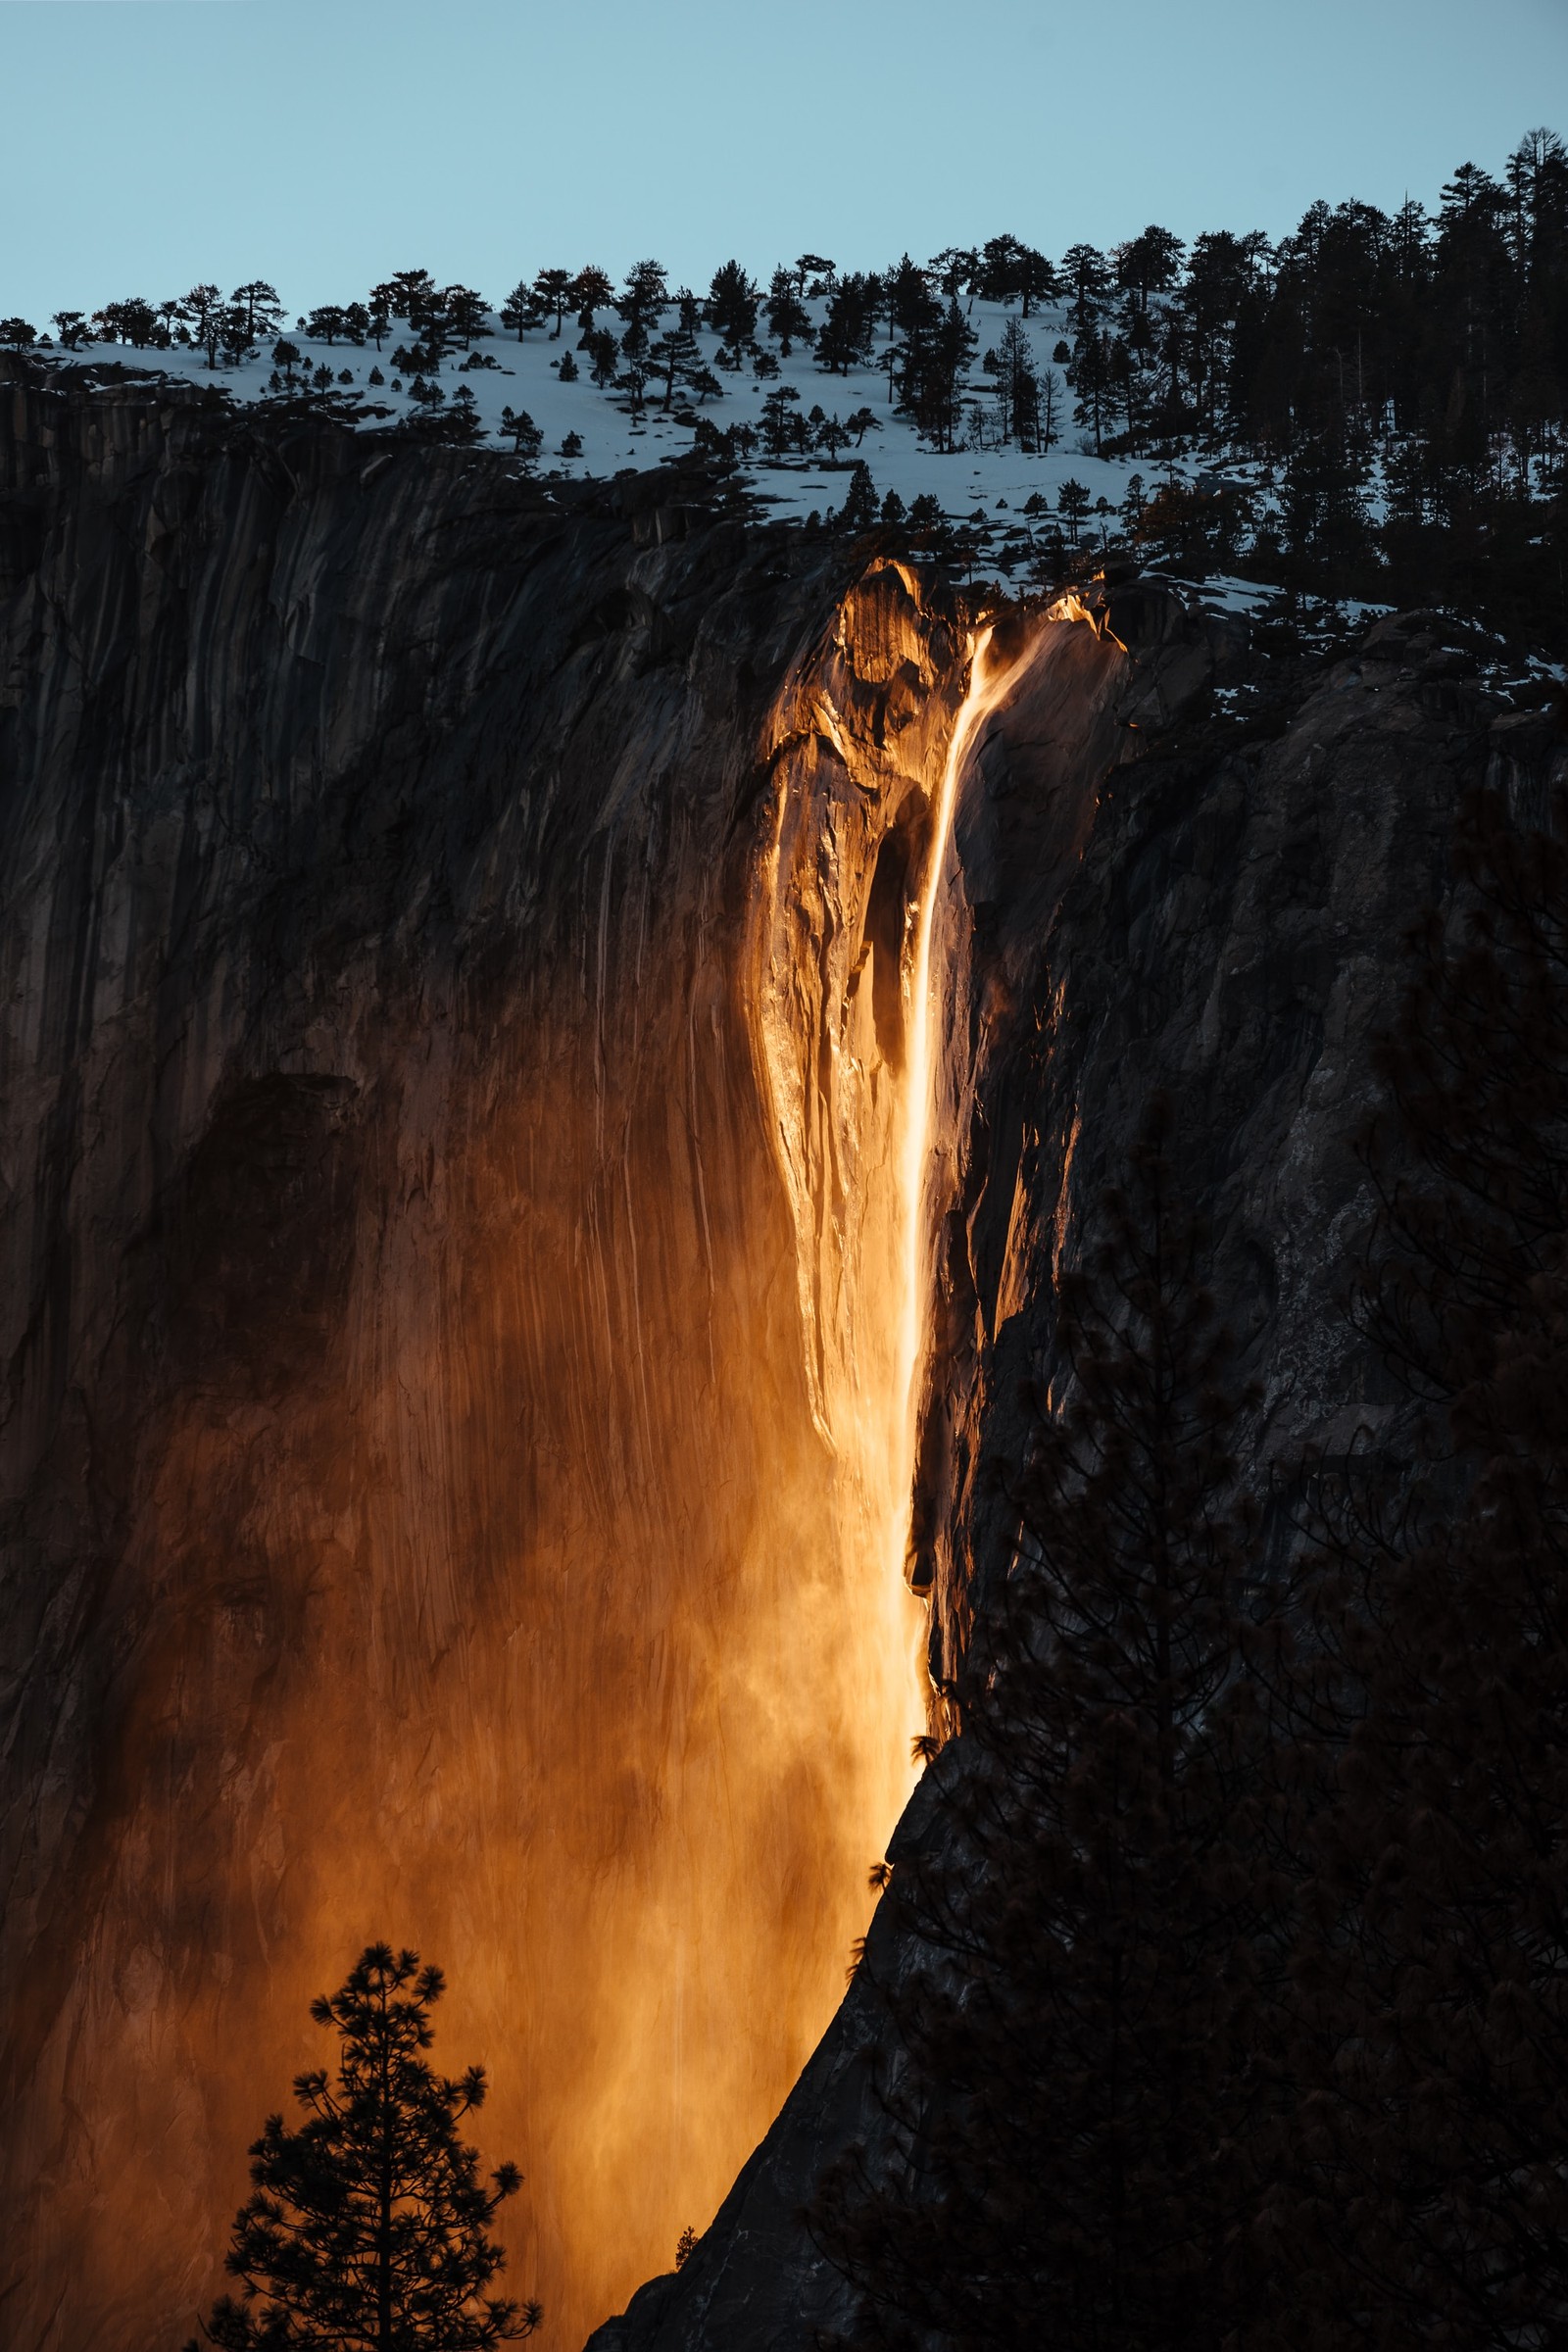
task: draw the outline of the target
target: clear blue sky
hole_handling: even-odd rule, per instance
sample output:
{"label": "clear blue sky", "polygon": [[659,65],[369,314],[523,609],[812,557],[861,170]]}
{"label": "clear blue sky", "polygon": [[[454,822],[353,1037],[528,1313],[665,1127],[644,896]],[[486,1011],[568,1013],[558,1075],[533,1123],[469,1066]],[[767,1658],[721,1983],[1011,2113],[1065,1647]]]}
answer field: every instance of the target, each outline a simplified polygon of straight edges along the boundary
{"label": "clear blue sky", "polygon": [[1157,219],[1185,235],[1217,225],[1283,233],[1314,197],[1435,201],[1442,179],[1463,159],[1498,169],[1523,130],[1544,121],[1568,135],[1568,0],[1123,0],[1103,8],[999,0],[0,0],[0,310],[32,318],[135,292],[160,300],[204,279],[272,278],[291,309],[355,295],[395,268],[417,267],[479,286],[492,300],[542,266],[598,260],[614,271],[651,253],[696,285],[732,252],[758,271],[808,248],[857,267],[1009,230],[1056,255],[1076,239],[1107,244]]}

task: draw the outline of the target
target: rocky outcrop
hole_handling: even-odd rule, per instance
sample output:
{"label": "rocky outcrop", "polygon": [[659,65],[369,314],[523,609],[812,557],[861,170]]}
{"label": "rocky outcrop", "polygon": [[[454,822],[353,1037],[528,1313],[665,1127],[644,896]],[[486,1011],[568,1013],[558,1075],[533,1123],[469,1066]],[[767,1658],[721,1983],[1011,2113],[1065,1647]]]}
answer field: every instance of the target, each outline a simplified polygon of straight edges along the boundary
{"label": "rocky outcrop", "polygon": [[[833,2295],[796,2218],[821,2155],[861,2126],[875,2018],[855,1990],[828,2027],[872,1856],[907,1786],[909,1607],[879,1552],[890,1412],[859,1413],[895,1359],[897,1161],[908,1093],[907,940],[934,846],[935,788],[967,682],[965,616],[914,570],[717,515],[675,482],[548,496],[496,459],[313,432],[266,439],[194,402],[47,391],[12,370],[0,438],[0,956],[4,1883],[7,2344],[124,2352],[178,2338],[213,2292],[249,2138],[316,2049],[304,2010],[373,1934],[417,1943],[453,1980],[438,2055],[491,2068],[482,2144],[525,2168],[511,2268],[571,2342],[667,2257],[760,2143],[693,2257],[605,2332],[636,2346],[801,2345]],[[960,774],[933,942],[942,1014],[930,1201],[935,1287],[909,1570],[945,1657],[1005,1556],[985,1464],[1018,1444],[1018,1379],[1051,1357],[1053,1266],[1092,1231],[1094,1198],[1156,1079],[1180,1092],[1187,1176],[1212,1200],[1267,1394],[1259,1460],[1356,1408],[1366,1376],[1332,1309],[1336,1274],[1360,1208],[1347,1134],[1366,1094],[1365,1041],[1396,982],[1398,922],[1439,885],[1454,793],[1490,765],[1538,795],[1553,756],[1544,729],[1471,675],[1487,649],[1389,627],[1328,673],[1262,661],[1234,624],[1147,584],[1045,623]],[[932,1834],[919,1796],[900,1836]]]}

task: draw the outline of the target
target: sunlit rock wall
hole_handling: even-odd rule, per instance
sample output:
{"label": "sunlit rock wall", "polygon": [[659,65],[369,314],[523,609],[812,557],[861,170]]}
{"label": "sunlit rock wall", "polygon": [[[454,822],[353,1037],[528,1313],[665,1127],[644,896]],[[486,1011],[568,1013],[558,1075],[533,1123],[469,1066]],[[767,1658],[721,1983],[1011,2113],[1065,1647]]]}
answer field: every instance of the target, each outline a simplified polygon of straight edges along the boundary
{"label": "sunlit rock wall", "polygon": [[828,2022],[869,1905],[864,1877],[908,1788],[920,1616],[880,1544],[891,1505],[850,1408],[858,1351],[877,1378],[911,860],[964,679],[961,636],[894,569],[854,590],[822,550],[674,508],[556,507],[491,460],[305,436],[270,442],[138,394],[65,399],[10,382],[0,451],[0,1213],[4,1508],[4,2342],[26,2352],[132,2352],[180,2339],[215,2292],[250,2138],[322,2044],[305,2010],[375,1935],[413,1943],[450,1974],[436,2057],[491,2070],[481,2145],[529,2176],[507,2226],[513,2282],[545,2298],[549,2343],[574,2344],[712,2212]]}

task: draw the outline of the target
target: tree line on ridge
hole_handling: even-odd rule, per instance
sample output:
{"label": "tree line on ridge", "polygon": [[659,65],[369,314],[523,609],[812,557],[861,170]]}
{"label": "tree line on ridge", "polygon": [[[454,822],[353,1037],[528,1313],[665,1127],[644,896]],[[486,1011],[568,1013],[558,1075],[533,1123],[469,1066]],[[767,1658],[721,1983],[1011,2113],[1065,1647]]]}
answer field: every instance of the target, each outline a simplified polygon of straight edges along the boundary
{"label": "tree line on ridge", "polygon": [[[701,296],[647,259],[617,285],[603,267],[549,267],[519,280],[494,309],[476,289],[404,270],[356,299],[304,313],[295,330],[329,355],[306,360],[269,281],[199,285],[177,300],[123,299],[91,314],[59,311],[45,339],[24,318],[0,319],[0,342],[71,352],[87,343],[200,350],[213,370],[270,350],[274,398],[365,415],[333,355],[375,346],[368,392],[392,384],[410,401],[403,427],[457,441],[484,437],[470,384],[444,391],[442,366],[461,352],[460,373],[495,365],[487,341],[539,334],[562,345],[558,375],[585,378],[637,415],[652,403],[689,424],[697,456],[721,468],[857,452],[882,421],[865,398],[843,418],[781,378],[809,366],[827,386],[874,368],[890,407],[934,454],[1002,446],[1041,455],[1074,431],[1084,452],[1149,465],[1115,523],[1117,540],[1144,561],[1194,575],[1224,568],[1326,594],[1452,601],[1546,634],[1568,624],[1560,537],[1568,395],[1568,154],[1556,133],[1541,127],[1523,137],[1499,175],[1464,162],[1430,210],[1411,198],[1391,215],[1360,201],[1314,203],[1285,238],[1220,229],[1186,242],[1156,222],[1106,251],[1079,241],[1055,259],[1011,233],[868,271],[809,252],[755,280],[737,259],[723,262]],[[767,385],[758,420],[720,421],[727,382],[744,372]],[[908,526],[902,500],[868,506],[869,475],[840,527]],[[526,462],[539,458],[544,438],[525,412],[507,413],[502,428]],[[1078,527],[1051,530],[1048,566],[1066,577],[1081,559]],[[937,539],[952,521],[933,493],[916,528]],[[1008,312],[982,350],[977,302]],[[1174,466],[1229,468],[1180,481]],[[1110,552],[1109,522],[1088,552]],[[1049,357],[1032,331],[1048,317]]]}

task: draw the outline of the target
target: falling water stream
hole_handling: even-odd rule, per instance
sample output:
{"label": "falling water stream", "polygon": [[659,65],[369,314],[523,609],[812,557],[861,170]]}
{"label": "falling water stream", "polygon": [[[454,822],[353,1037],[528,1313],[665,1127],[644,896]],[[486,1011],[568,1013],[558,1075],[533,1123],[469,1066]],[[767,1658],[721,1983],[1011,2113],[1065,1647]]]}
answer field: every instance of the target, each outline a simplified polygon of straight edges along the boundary
{"label": "falling water stream", "polygon": [[[780,1168],[793,1210],[806,1355],[813,1377],[813,1416],[834,1459],[834,1519],[844,1556],[842,1643],[855,1654],[861,1772],[844,1793],[868,1860],[879,1851],[913,1785],[908,1739],[926,1725],[925,1613],[907,1582],[920,1405],[928,1376],[938,1195],[952,1178],[956,1139],[939,1134],[940,1062],[950,1031],[942,1004],[953,978],[951,920],[962,904],[954,829],[964,772],[985,722],[1035,661],[1039,639],[1000,662],[988,627],[969,641],[966,689],[946,732],[933,790],[920,778],[880,806],[880,832],[864,839],[858,798],[779,800],[763,903],[772,955],[772,994],[762,999],[763,1068]],[[913,842],[896,932],[877,929],[873,873],[896,844]],[[872,1016],[878,956],[896,963],[898,1022],[885,1027]],[[845,760],[850,730],[825,689],[813,704],[812,720]],[[823,974],[814,1020],[802,1016],[801,974]],[[788,929],[785,907],[808,908],[805,934]]]}
{"label": "falling water stream", "polygon": [[931,1176],[938,1085],[937,1053],[943,1025],[933,1017],[946,982],[946,960],[941,954],[937,916],[949,885],[956,802],[963,769],[983,725],[1033,662],[1039,646],[1033,639],[1009,662],[991,663],[993,632],[988,626],[971,639],[969,682],[951,733],[934,810],[929,855],[917,901],[909,911],[912,940],[908,976],[908,1049],[899,1162],[902,1240],[898,1344],[890,1405],[894,1421],[890,1513],[890,1555],[902,1575],[907,1558],[920,1399],[928,1348],[933,1278]]}

